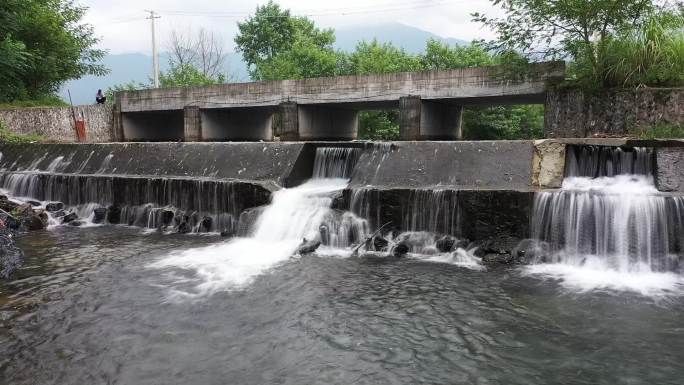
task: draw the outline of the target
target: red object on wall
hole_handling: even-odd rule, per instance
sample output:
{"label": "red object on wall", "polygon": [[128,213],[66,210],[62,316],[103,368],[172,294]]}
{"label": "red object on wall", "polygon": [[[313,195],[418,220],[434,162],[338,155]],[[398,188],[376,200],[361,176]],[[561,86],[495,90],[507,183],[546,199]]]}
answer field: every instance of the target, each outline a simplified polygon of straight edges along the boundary
{"label": "red object on wall", "polygon": [[75,125],[77,137],[78,142],[84,142],[86,139],[86,133],[85,129],[86,127],[84,119],[80,119],[75,121]]}

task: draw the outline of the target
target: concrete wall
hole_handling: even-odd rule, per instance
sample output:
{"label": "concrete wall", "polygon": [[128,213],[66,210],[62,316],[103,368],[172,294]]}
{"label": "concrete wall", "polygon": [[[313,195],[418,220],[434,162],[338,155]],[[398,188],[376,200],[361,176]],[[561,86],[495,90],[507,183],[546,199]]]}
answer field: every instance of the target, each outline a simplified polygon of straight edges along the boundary
{"label": "concrete wall", "polygon": [[410,188],[428,188],[432,187],[462,189],[484,189],[529,190],[532,186],[532,168],[535,144],[531,141],[491,141],[469,142],[425,142],[394,142],[376,145],[373,149],[367,150],[361,155],[351,181],[351,186],[373,186],[383,188],[397,187]]}
{"label": "concrete wall", "polygon": [[549,92],[547,96],[545,111],[545,138],[572,138],[596,136],[621,136],[636,135],[651,126],[659,123],[684,124],[684,88],[671,88],[665,89],[649,88],[629,89],[624,89],[599,92],[591,95],[585,94],[581,91],[565,90]]}
{"label": "concrete wall", "polygon": [[[42,107],[40,108],[28,108],[0,110],[0,119],[5,127],[16,133],[25,134],[36,134],[46,137],[49,141],[60,142],[73,142],[77,140],[71,107]],[[114,140],[113,125],[113,114],[111,105],[88,105],[84,106],[75,106],[74,110],[77,118],[82,117],[86,123],[86,142],[108,142]]]}

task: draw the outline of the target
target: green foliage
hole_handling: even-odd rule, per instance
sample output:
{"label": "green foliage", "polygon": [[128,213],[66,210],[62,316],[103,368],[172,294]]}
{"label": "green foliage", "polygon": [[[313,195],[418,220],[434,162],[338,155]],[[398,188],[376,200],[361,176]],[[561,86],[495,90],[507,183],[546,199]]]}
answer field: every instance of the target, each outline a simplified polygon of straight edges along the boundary
{"label": "green foliage", "polygon": [[260,80],[299,79],[304,78],[330,76],[340,75],[340,61],[344,60],[344,55],[331,49],[323,49],[308,40],[296,41],[289,50],[284,51],[273,57],[267,60],[260,62],[254,75]]}
{"label": "green foliage", "polygon": [[684,139],[684,124],[670,124],[662,123],[643,129],[638,135],[638,139]]}
{"label": "green foliage", "polygon": [[21,143],[29,143],[44,142],[45,138],[39,135],[32,134],[28,135],[17,134],[13,132],[8,129],[0,122],[0,143],[18,144]]}
{"label": "green foliage", "polygon": [[518,106],[474,107],[465,109],[463,117],[463,135],[465,140],[505,140],[528,139],[535,139],[543,137],[544,111],[543,106],[539,105],[520,105]]}
{"label": "green foliage", "polygon": [[452,47],[437,40],[432,39],[427,42],[425,52],[421,58],[422,68],[426,70],[447,69],[451,69],[471,67],[488,66],[496,64],[493,56],[480,44],[474,42],[467,46],[456,46]]}
{"label": "green foliage", "polygon": [[684,8],[677,9],[669,6],[667,2],[655,2],[651,0],[491,0],[494,4],[502,7],[506,13],[505,18],[491,18],[475,13],[473,18],[498,32],[498,39],[487,46],[492,50],[516,50],[528,57],[539,59],[565,59],[570,61],[567,85],[590,91],[603,88],[649,86],[679,86],[684,84]]}
{"label": "green foliage", "polygon": [[62,107],[70,105],[58,97],[54,95],[48,95],[30,100],[20,100],[9,103],[0,103],[0,109],[20,108],[37,107]]}
{"label": "green foliage", "polygon": [[364,140],[398,140],[400,137],[400,133],[398,121],[399,117],[398,111],[394,110],[374,110],[372,111],[362,111],[359,115],[359,127],[358,138]]}
{"label": "green foliage", "polygon": [[355,51],[350,54],[347,59],[345,64],[346,68],[344,71],[350,74],[364,74],[385,73],[411,71],[422,70],[420,57],[406,53],[403,49],[395,47],[390,43],[380,43],[376,40],[369,42],[362,41],[357,44]]}
{"label": "green foliage", "polygon": [[[304,17],[291,16],[289,10],[281,9],[279,5],[270,0],[267,4],[262,6],[257,6],[255,14],[244,22],[238,24],[239,33],[235,38],[237,52],[241,52],[244,60],[250,68],[250,76],[256,80],[272,79],[280,74],[303,77],[301,69],[294,68],[293,63],[301,65],[312,64],[316,68],[310,72],[318,75],[324,70],[330,69],[329,64],[334,53],[332,46],[335,40],[333,31],[329,29],[322,30],[315,27],[312,21]],[[286,52],[289,57],[276,59],[278,55]]]}
{"label": "green foliage", "polygon": [[609,36],[595,45],[596,66],[594,66],[587,57],[580,57],[570,68],[571,74],[584,89],[599,88],[653,86],[679,86],[684,84],[684,16],[676,15],[667,12],[650,16],[640,25]]}
{"label": "green foliage", "polygon": [[159,84],[161,88],[177,87],[200,86],[219,84],[225,83],[225,77],[223,74],[219,74],[215,79],[205,74],[194,66],[189,64],[179,65],[174,65],[172,64],[166,73],[160,71],[159,78]]}
{"label": "green foliage", "polygon": [[558,0],[554,1],[542,0],[492,0],[493,4],[501,7],[506,13],[505,18],[491,18],[478,13],[473,14],[473,19],[498,32],[498,40],[490,43],[490,47],[499,50],[516,50],[524,54],[540,57],[556,59],[569,57],[575,59],[582,55],[593,56],[591,42],[596,38],[602,40],[611,33],[640,22],[642,17],[655,8],[651,0]]}
{"label": "green foliage", "polygon": [[0,101],[30,100],[54,94],[63,82],[89,74],[100,75],[106,73],[106,69],[97,63],[104,55],[104,51],[93,48],[98,40],[94,37],[92,26],[80,22],[87,8],[79,6],[74,0],[4,0],[0,6]]}

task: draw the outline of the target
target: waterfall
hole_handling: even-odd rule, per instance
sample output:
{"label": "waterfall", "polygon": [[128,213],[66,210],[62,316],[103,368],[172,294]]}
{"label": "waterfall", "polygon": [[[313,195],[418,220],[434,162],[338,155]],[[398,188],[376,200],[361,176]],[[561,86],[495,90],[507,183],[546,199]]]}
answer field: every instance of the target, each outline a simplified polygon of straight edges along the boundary
{"label": "waterfall", "polygon": [[[220,290],[243,286],[251,282],[255,276],[292,257],[303,240],[320,240],[325,244],[337,247],[346,247],[363,236],[367,228],[366,222],[350,213],[339,213],[331,208],[334,197],[347,186],[348,180],[339,176],[349,176],[353,168],[355,152],[350,149],[323,148],[316,152],[314,177],[300,186],[279,190],[273,194],[271,203],[265,207],[254,211],[258,216],[247,237],[236,238],[226,243],[188,251],[172,255],[151,265],[154,268],[175,268],[190,269],[196,271],[202,282],[191,292],[184,291],[184,295],[201,295]],[[180,275],[179,280],[185,279]]]}
{"label": "waterfall", "polygon": [[389,213],[392,207],[398,207],[397,213],[401,220],[394,225],[406,231],[418,232],[422,231],[440,234],[458,235],[460,231],[459,226],[458,191],[447,189],[423,189],[399,190],[395,193],[371,188],[354,188],[350,194],[350,210],[361,217],[368,219],[373,227],[379,227],[391,219],[382,215],[383,211]]}
{"label": "waterfall", "polygon": [[[108,168],[113,156],[109,154],[104,159],[95,174],[78,174],[88,161],[78,164],[74,173],[61,172],[71,163],[70,157],[57,156],[50,162],[45,171],[37,170],[37,165],[44,160],[44,156],[33,162],[31,167],[22,171],[0,171],[0,188],[7,194],[14,197],[41,201],[44,206],[51,202],[63,202],[66,206],[66,210],[74,212],[87,223],[92,220],[95,209],[115,207],[120,214],[109,218],[119,218],[110,223],[156,228],[187,223],[189,231],[236,231],[239,213],[247,207],[257,206],[268,201],[270,193],[262,187],[254,184],[218,179],[194,179],[159,177],[147,177],[103,174],[102,171]],[[53,224],[61,223],[56,219]]]}
{"label": "waterfall", "polygon": [[358,160],[361,151],[357,148],[320,147],[316,149],[313,172],[312,174],[313,178],[343,178],[347,179],[351,177],[351,174]]}
{"label": "waterfall", "polygon": [[590,147],[572,150],[567,161],[566,176],[559,191],[536,193],[532,218],[532,237],[541,242],[543,252],[537,252],[532,271],[561,276],[579,286],[625,288],[645,292],[664,283],[667,287],[671,279],[653,278],[659,273],[676,273],[680,271],[680,259],[684,250],[684,197],[660,193],[655,187],[651,170],[651,153],[645,149],[626,150]]}
{"label": "waterfall", "polygon": [[567,146],[565,175],[569,177],[611,177],[616,175],[627,174],[650,175],[652,172],[652,152],[645,148],[624,149],[600,146]]}

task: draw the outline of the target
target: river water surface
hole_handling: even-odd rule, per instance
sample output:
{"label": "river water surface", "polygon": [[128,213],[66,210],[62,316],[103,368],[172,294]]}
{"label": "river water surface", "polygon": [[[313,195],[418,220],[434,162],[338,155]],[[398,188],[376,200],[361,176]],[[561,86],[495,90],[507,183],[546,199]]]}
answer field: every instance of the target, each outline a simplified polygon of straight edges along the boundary
{"label": "river water surface", "polygon": [[164,235],[116,225],[77,229],[67,227],[21,236],[19,242],[28,260],[12,281],[0,285],[0,384],[328,384],[681,384],[684,377],[684,301],[680,295],[644,296],[634,292],[602,291],[573,292],[555,281],[527,274],[518,266],[477,271],[453,265],[408,259],[389,261],[320,256],[286,260],[239,288],[193,297],[174,295],[185,284],[190,291],[200,279],[193,270],[154,266],[170,254],[226,241],[214,236]]}

